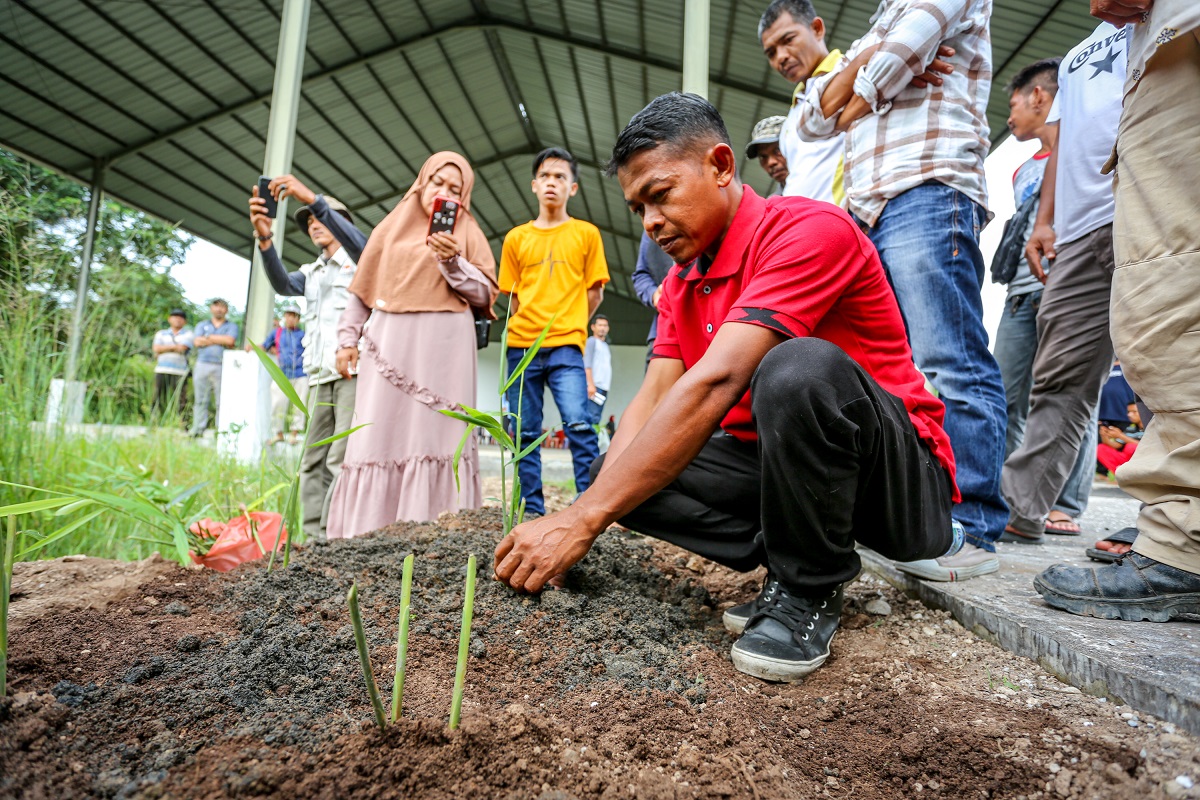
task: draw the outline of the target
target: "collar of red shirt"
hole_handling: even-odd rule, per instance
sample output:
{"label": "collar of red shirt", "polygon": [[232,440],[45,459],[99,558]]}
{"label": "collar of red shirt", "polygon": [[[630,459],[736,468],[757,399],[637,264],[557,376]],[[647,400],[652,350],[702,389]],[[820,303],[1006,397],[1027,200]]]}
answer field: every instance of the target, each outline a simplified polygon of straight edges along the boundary
{"label": "collar of red shirt", "polygon": [[736,213],[727,230],[716,257],[707,272],[703,275],[697,267],[698,258],[680,270],[678,277],[684,280],[694,281],[729,277],[739,272],[743,266],[744,256],[765,214],[767,202],[748,185],[742,184],[743,194]]}

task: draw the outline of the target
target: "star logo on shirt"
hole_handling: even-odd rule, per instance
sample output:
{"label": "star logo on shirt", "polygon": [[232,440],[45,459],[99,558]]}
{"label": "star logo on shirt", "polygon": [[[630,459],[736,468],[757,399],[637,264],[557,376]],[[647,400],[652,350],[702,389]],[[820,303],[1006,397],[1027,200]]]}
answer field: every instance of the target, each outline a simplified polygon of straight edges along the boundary
{"label": "star logo on shirt", "polygon": [[1093,75],[1089,76],[1089,80],[1093,79],[1098,76],[1101,72],[1107,72],[1113,75],[1113,65],[1119,54],[1115,53],[1110,46],[1106,57],[1097,61],[1088,64],[1094,69]]}

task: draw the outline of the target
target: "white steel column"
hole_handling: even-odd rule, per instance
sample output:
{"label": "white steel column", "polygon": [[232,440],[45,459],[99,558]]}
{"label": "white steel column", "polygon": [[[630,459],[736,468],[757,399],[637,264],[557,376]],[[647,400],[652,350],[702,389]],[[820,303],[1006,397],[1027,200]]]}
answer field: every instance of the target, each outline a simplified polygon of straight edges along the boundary
{"label": "white steel column", "polygon": [[[304,64],[310,0],[284,0],[262,175],[274,177],[291,172],[293,149]],[[270,378],[254,354],[228,349],[224,354],[218,417],[218,438],[223,449],[246,461],[257,461],[268,435],[271,406]],[[269,331],[274,309],[274,292],[263,270],[260,250],[254,240],[244,331],[245,342],[261,343]],[[282,258],[288,205],[285,199],[279,203],[277,215],[272,227],[274,247]],[[247,176],[246,190],[257,181],[257,176]],[[247,222],[247,238],[252,240],[251,229]]]}
{"label": "white steel column", "polygon": [[693,93],[708,98],[709,57],[710,7],[709,0],[685,0],[685,12],[683,46],[682,90],[686,93]]}
{"label": "white steel column", "polygon": [[[273,177],[291,172],[294,139],[305,56],[305,48],[311,0],[284,0],[264,160],[263,175]],[[263,270],[259,249],[255,242],[246,309],[245,340],[259,342],[267,336],[273,316],[274,294]],[[275,248],[282,258],[287,200],[279,203],[278,213],[273,226]],[[247,193],[253,181],[248,181]]]}
{"label": "white steel column", "polygon": [[72,324],[69,334],[65,379],[69,383],[74,382],[77,376],[87,300],[97,227],[99,223],[107,164],[99,160],[94,163],[92,183],[89,192],[89,201],[86,227],[83,242]]}

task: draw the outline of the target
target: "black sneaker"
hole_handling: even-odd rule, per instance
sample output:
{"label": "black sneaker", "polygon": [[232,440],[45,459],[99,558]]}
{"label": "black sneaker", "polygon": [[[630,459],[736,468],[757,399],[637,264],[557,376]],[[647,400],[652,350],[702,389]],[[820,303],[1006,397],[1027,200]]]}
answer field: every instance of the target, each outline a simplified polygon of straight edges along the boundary
{"label": "black sneaker", "polygon": [[792,595],[776,581],[770,581],[764,592],[756,599],[757,609],[747,622],[742,636],[732,647],[731,655],[735,669],[767,681],[792,682],[799,680],[822,665],[829,655],[831,642],[838,626],[843,605],[843,591],[840,585],[830,593],[817,597],[800,597]]}
{"label": "black sneaker", "polygon": [[742,634],[747,623],[757,610],[760,601],[766,595],[773,582],[768,574],[758,595],[750,601],[729,608],[723,614],[722,620],[725,627],[730,633]]}

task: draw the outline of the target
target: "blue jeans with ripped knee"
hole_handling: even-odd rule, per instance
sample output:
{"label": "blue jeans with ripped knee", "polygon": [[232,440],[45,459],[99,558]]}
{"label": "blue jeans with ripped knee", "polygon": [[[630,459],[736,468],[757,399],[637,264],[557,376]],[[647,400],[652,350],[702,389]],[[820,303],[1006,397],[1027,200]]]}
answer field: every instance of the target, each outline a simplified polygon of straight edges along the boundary
{"label": "blue jeans with ripped knee", "polygon": [[[597,433],[589,422],[587,384],[582,352],[578,347],[568,345],[540,349],[524,372],[524,390],[521,379],[513,383],[508,392],[509,409],[521,408],[521,439],[524,447],[542,434],[544,390],[548,386],[562,419],[573,462],[576,492],[584,492],[590,483],[589,468],[599,454]],[[540,449],[535,449],[518,463],[518,475],[527,514],[545,514],[542,486]],[[507,351],[508,371],[512,371],[524,356],[526,349],[510,347]]]}

